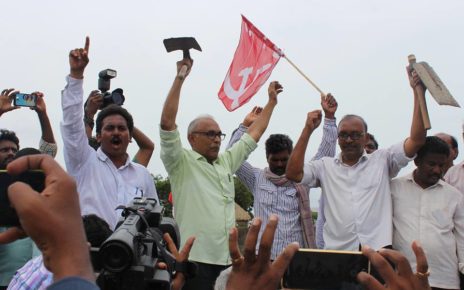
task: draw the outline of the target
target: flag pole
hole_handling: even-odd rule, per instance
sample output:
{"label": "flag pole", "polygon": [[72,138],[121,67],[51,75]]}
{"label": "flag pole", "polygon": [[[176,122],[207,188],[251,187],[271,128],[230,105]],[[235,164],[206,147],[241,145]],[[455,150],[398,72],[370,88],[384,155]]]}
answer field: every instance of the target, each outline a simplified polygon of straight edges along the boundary
{"label": "flag pole", "polygon": [[304,74],[293,62],[286,57],[286,55],[283,55],[283,59],[284,57],[290,64],[291,65],[308,81],[319,93],[325,96],[326,95],[314,82],[309,79],[309,77]]}

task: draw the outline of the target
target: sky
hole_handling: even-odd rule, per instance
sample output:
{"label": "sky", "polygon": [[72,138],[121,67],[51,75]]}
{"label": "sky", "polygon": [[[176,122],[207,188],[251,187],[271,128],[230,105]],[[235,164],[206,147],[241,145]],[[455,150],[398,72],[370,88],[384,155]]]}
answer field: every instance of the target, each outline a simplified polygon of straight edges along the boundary
{"label": "sky", "polygon": [[[270,39],[325,92],[332,92],[339,104],[337,118],[349,113],[363,116],[367,122],[371,133],[375,135],[381,147],[387,147],[405,139],[409,135],[413,98],[405,70],[408,55],[414,53],[419,61],[426,61],[432,66],[458,102],[464,106],[461,53],[464,49],[464,41],[462,37],[464,2],[457,0],[435,1],[430,0],[392,1],[313,0],[279,1],[269,0],[239,1],[125,1],[117,0],[88,1],[21,0],[0,2],[1,19],[0,56],[0,88],[16,88],[22,92],[43,91],[59,150],[56,160],[64,166],[62,142],[59,125],[61,118],[60,93],[65,84],[65,77],[69,72],[68,54],[71,49],[83,47],[85,36],[90,36],[90,62],[86,69],[84,82],[85,98],[90,91],[97,88],[98,72],[107,68],[117,69],[118,77],[112,80],[112,88],[123,88],[127,99],[124,105],[132,114],[136,125],[154,141],[156,148],[148,168],[152,174],[167,176],[159,157],[159,122],[163,103],[175,76],[176,63],[182,56],[181,52],[167,53],[162,42],[164,38],[187,36],[196,37],[204,52],[192,51],[193,69],[183,86],[177,122],[184,144],[187,148],[186,129],[190,121],[200,114],[212,114],[228,137],[255,105],[264,105],[267,100],[267,84],[273,80],[279,81],[284,87],[268,128],[258,147],[248,159],[256,167],[266,167],[264,141],[271,133],[286,133],[296,142],[304,125],[307,112],[320,108],[320,94],[283,59],[278,63],[269,80],[250,102],[233,112],[228,112],[216,96],[228,69],[239,40],[242,13]],[[428,93],[426,97],[432,128],[428,133],[446,132],[457,137],[461,151],[458,161],[463,160],[464,152],[462,139],[463,111],[459,108],[438,105]],[[22,147],[37,147],[40,136],[40,128],[36,114],[25,108],[5,114],[0,119],[0,127],[17,131]],[[323,131],[320,127],[311,138],[306,157],[310,159],[317,149]],[[316,207],[319,193],[315,190],[311,197],[312,207]],[[137,149],[134,141],[129,147],[129,154],[134,155]],[[412,163],[400,173],[400,176],[414,169]]]}

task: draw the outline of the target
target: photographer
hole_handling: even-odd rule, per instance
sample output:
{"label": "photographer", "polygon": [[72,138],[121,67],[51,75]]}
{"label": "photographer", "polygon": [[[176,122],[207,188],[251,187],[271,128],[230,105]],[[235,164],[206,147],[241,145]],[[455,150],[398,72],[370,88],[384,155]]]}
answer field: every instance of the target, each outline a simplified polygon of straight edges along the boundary
{"label": "photographer", "polygon": [[[35,92],[31,94],[37,95],[37,103],[35,107],[31,107],[31,111],[32,110],[36,111],[39,121],[41,129],[42,134],[39,143],[39,150],[45,154],[55,157],[57,152],[57,145],[54,136],[50,121],[47,113],[46,106],[43,93],[39,92]],[[20,91],[16,91],[12,88],[10,89],[5,89],[1,92],[0,99],[0,117],[4,114],[11,111],[22,108],[21,107],[12,105],[16,94]],[[4,165],[1,161],[0,159],[0,163]]]}
{"label": "photographer", "polygon": [[75,49],[69,53],[70,73],[66,78],[67,84],[62,93],[63,120],[61,126],[64,145],[65,162],[68,172],[76,179],[78,188],[82,214],[96,214],[108,222],[112,230],[116,226],[119,212],[116,208],[121,205],[127,205],[135,196],[158,198],[152,177],[145,167],[130,161],[127,152],[127,148],[133,133],[133,120],[131,115],[122,107],[113,104],[100,111],[96,120],[97,140],[101,145],[96,152],[89,144],[83,120],[84,116],[83,105],[83,77],[85,68],[89,61],[88,57],[89,41],[87,37],[85,48]]}
{"label": "photographer", "polygon": [[[32,258],[34,251],[33,242],[29,239],[24,239],[8,244],[2,245],[20,233],[14,228],[0,227],[0,257],[0,289],[5,289],[17,269],[23,266],[25,262]],[[31,93],[37,96],[36,105],[30,109],[35,110],[39,119],[42,134],[39,143],[39,150],[44,153],[54,157],[57,152],[57,148],[50,122],[47,114],[44,96],[41,92]],[[5,169],[8,163],[12,161],[20,148],[19,143],[19,139],[13,131],[5,130],[0,130],[0,169]],[[0,95],[0,116],[8,112],[22,108],[13,104],[13,100],[18,92],[13,89],[4,89]]]}

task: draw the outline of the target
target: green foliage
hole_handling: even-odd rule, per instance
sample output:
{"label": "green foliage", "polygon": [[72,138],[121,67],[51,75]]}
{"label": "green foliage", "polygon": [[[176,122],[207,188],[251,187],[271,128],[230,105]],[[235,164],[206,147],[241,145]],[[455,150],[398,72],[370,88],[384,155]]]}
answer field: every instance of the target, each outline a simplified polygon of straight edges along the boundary
{"label": "green foliage", "polygon": [[316,221],[318,216],[318,212],[313,211],[311,212],[312,214],[312,218],[314,225]]}
{"label": "green foliage", "polygon": [[169,194],[171,191],[171,187],[170,183],[169,178],[164,178],[160,175],[158,175],[153,177],[154,179],[155,185],[161,205],[164,206],[164,213],[163,215],[168,217],[172,217],[172,205],[168,202],[168,198]]}
{"label": "green foliage", "polygon": [[235,194],[235,202],[239,205],[245,210],[252,216],[252,209],[254,198],[252,194],[247,188],[238,178],[234,176]]}

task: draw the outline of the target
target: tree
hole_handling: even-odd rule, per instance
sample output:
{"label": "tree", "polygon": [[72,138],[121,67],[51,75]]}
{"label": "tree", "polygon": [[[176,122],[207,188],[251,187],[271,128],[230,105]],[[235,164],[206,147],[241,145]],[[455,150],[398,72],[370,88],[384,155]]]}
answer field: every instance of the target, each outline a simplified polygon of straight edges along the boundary
{"label": "tree", "polygon": [[159,200],[160,200],[160,204],[164,207],[164,211],[163,216],[172,217],[173,217],[172,210],[172,205],[168,200],[169,194],[171,191],[171,187],[170,182],[168,177],[164,178],[160,175],[158,175],[153,177]]}
{"label": "tree", "polygon": [[245,210],[252,216],[253,216],[252,211],[252,209],[254,198],[252,194],[244,184],[235,176],[234,175],[235,196],[235,202],[239,205]]}

